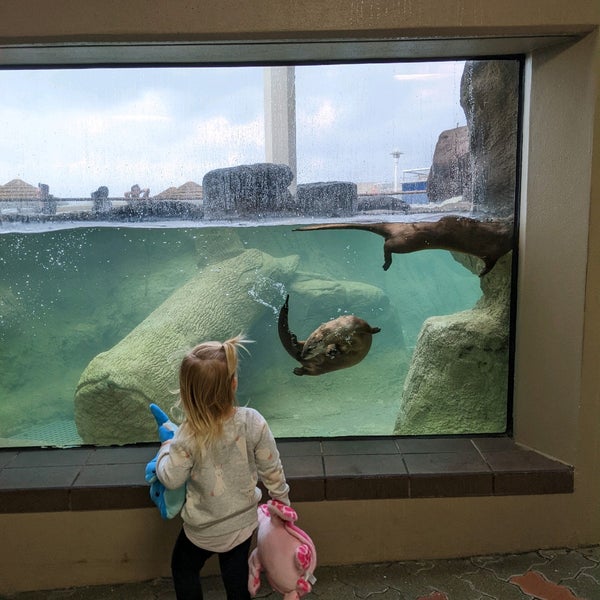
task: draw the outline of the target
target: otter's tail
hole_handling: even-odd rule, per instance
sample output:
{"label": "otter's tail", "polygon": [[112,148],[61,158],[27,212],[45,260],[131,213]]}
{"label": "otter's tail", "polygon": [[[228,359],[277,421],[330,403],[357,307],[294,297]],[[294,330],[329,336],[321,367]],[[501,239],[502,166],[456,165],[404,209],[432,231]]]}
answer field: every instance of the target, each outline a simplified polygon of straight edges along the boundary
{"label": "otter's tail", "polygon": [[369,231],[387,238],[389,236],[390,232],[388,223],[328,223],[324,224],[309,225],[296,228],[292,231],[308,231],[332,229],[349,229]]}

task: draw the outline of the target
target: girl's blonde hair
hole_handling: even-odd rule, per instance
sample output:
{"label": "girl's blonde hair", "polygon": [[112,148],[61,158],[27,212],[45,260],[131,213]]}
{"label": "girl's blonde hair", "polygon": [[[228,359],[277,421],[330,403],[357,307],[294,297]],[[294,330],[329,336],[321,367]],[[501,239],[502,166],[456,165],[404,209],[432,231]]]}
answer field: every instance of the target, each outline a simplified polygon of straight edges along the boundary
{"label": "girl's blonde hair", "polygon": [[223,422],[231,415],[231,410],[236,404],[234,381],[237,375],[238,361],[238,348],[246,350],[245,344],[252,342],[241,334],[224,342],[209,341],[201,343],[188,352],[182,361],[179,372],[180,402],[185,414],[182,425],[183,433],[194,437],[202,448],[210,446],[221,434]]}

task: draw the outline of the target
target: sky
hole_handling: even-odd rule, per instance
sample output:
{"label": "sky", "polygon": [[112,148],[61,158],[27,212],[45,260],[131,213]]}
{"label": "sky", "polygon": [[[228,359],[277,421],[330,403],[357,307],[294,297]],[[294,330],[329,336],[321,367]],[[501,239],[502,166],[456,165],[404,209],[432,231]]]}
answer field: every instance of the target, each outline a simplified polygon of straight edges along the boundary
{"label": "sky", "polygon": [[[263,67],[216,67],[164,68],[142,68],[22,70],[0,70],[0,185],[18,177],[30,184],[47,183],[54,197],[87,197],[102,184],[108,186],[110,197],[122,196],[134,183],[151,190],[151,195],[193,180],[201,185],[204,174],[213,169],[265,161],[264,102]],[[429,167],[440,132],[466,123],[459,101],[463,62],[429,62],[297,66],[295,72],[298,182],[341,181],[391,183],[395,175],[391,151],[400,150],[399,170]]]}

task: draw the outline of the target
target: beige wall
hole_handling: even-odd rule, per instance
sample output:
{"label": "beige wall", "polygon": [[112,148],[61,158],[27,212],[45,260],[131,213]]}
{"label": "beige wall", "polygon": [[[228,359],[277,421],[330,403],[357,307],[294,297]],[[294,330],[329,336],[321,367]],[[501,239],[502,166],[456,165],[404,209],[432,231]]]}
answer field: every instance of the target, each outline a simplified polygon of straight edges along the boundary
{"label": "beige wall", "polygon": [[212,2],[196,0],[134,0],[52,0],[3,0],[0,24],[0,42],[91,40],[151,40],[305,38],[407,36],[418,37],[444,34],[477,35],[493,35],[517,32],[547,33],[587,29],[598,22],[598,7],[596,0],[578,0],[571,2],[552,0],[530,0],[520,3],[509,0],[502,2],[483,2],[479,0],[362,0],[221,0]]}
{"label": "beige wall", "polygon": [[[396,32],[416,37],[444,34],[460,37],[593,31],[581,40],[533,52],[528,61],[519,302],[515,396],[515,436],[518,441],[576,466],[575,494],[546,496],[306,503],[297,506],[302,524],[316,540],[321,564],[328,564],[519,551],[535,548],[600,544],[600,181],[600,107],[597,76],[600,66],[600,48],[596,29],[600,21],[598,1],[549,2],[545,0],[489,2],[478,1],[300,0],[289,2],[290,11],[281,10],[288,2],[261,0],[251,2],[131,1],[4,0],[0,9],[0,44],[41,41],[168,39],[350,38],[383,36]],[[168,574],[169,553],[178,524],[162,522],[154,510],[0,515],[1,591],[144,579]]]}

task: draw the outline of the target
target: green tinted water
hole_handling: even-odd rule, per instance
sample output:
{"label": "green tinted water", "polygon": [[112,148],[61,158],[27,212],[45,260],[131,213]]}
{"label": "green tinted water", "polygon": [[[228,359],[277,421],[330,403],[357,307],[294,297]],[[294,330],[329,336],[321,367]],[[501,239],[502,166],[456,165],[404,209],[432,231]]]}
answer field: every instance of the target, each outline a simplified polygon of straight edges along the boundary
{"label": "green tinted water", "polygon": [[[392,434],[403,386],[419,331],[427,317],[454,313],[473,307],[481,294],[479,279],[445,251],[425,251],[395,256],[390,270],[383,272],[383,239],[363,231],[294,232],[292,225],[216,228],[80,228],[34,233],[11,233],[0,235],[0,437],[3,445],[32,443],[71,444],[74,439],[44,439],[45,429],[74,422],[74,399],[79,380],[91,361],[101,353],[109,353],[131,333],[158,321],[186,313],[168,308],[174,294],[190,281],[197,281],[204,301],[194,311],[202,313],[201,335],[211,332],[219,336],[239,334],[240,323],[255,342],[241,362],[239,402],[260,409],[278,437]],[[290,330],[304,340],[320,323],[351,312],[380,328],[367,357],[355,367],[315,377],[298,377],[291,372],[298,364],[282,349],[277,330],[278,311],[288,292],[290,296]],[[143,441],[133,424],[141,408],[137,403],[130,410],[122,405],[131,391],[120,389],[113,404],[109,386],[120,387],[116,377],[93,402],[99,411],[91,420],[107,418],[119,423],[118,443]],[[295,257],[277,278],[251,269],[236,280],[245,289],[229,289],[219,278],[219,271],[245,270],[247,250],[255,248],[275,258]],[[230,293],[244,299],[240,313],[214,325]],[[172,348],[164,355],[169,385],[176,384],[177,363]],[[163,367],[151,362],[139,369],[150,378]],[[149,335],[144,343],[160,348],[164,335]],[[117,359],[114,370],[139,368]],[[195,319],[190,319],[188,339],[195,344],[194,335]],[[147,348],[133,347],[143,360]],[[173,402],[162,393],[158,403]]]}

